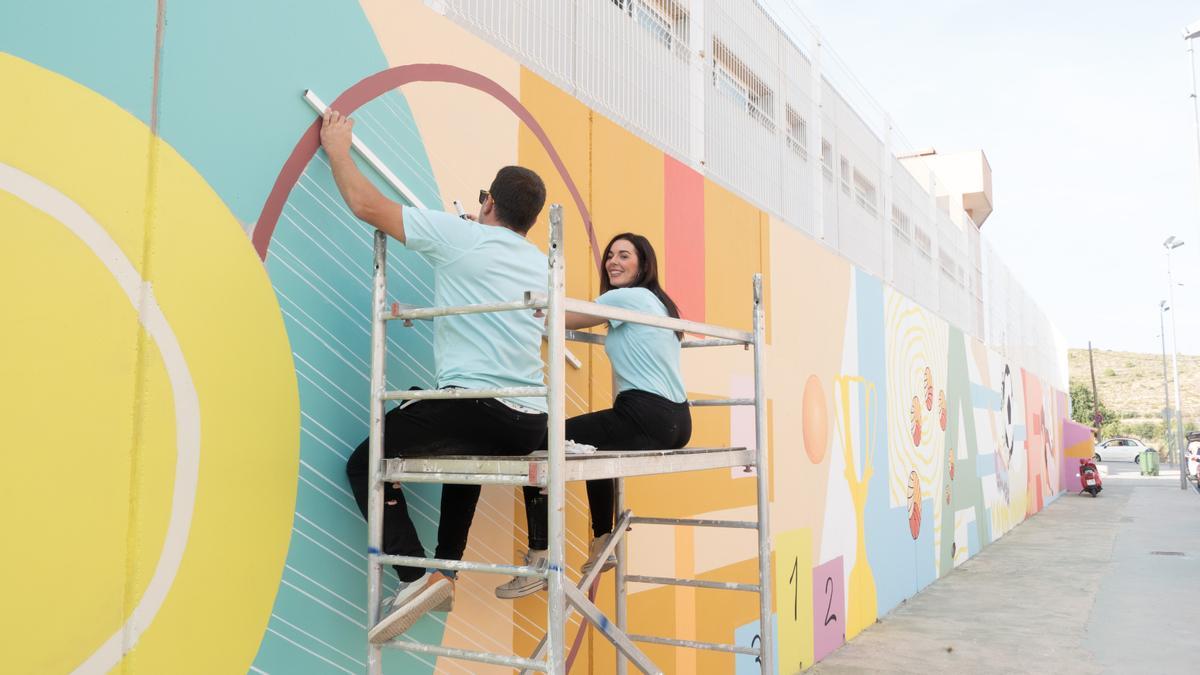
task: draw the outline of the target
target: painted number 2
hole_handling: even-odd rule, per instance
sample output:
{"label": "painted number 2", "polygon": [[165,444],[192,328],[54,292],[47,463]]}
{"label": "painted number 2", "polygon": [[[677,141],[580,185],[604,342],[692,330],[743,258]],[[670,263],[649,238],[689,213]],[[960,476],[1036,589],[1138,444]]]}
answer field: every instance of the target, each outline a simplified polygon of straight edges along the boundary
{"label": "painted number 2", "polygon": [[833,585],[833,581],[831,577],[827,577],[825,587],[829,600],[827,605],[826,616],[823,624],[827,626],[831,623],[837,620],[837,615],[831,612],[833,596],[832,597]]}

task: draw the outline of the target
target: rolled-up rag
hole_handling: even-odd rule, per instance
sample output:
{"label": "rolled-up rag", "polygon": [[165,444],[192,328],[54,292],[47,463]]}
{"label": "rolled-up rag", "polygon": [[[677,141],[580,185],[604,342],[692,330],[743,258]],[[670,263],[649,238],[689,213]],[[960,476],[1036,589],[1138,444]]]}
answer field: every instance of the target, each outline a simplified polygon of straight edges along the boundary
{"label": "rolled-up rag", "polygon": [[579,443],[569,439],[566,439],[565,444],[565,454],[591,454],[597,451],[596,446]]}

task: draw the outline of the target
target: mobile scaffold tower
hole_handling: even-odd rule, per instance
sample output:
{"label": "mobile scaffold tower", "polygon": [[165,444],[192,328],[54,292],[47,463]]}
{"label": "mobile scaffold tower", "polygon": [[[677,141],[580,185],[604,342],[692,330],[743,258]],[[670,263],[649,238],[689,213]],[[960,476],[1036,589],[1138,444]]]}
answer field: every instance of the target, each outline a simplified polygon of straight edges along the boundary
{"label": "mobile scaffold tower", "polygon": [[[753,277],[753,328],[750,332],[714,325],[646,314],[565,297],[562,208],[556,204],[550,208],[549,284],[545,292],[532,289],[514,301],[463,306],[416,308],[388,304],[386,281],[386,234],[375,232],[369,452],[371,471],[368,511],[368,616],[371,627],[378,621],[382,568],[386,564],[547,579],[547,632],[532,655],[525,657],[446,647],[399,639],[384,645],[368,644],[368,671],[372,675],[382,674],[381,647],[511,667],[526,672],[565,673],[566,627],[572,612],[578,611],[616,647],[618,673],[625,674],[628,660],[643,673],[663,672],[637,647],[638,642],[752,655],[759,659],[762,674],[774,674],[775,645],[770,627],[772,612],[766,414],[763,381],[764,318],[761,274]],[[754,398],[691,400],[692,406],[754,406],[757,448],[692,448],[646,451],[603,451],[590,454],[564,454],[566,339],[602,345],[604,335],[565,330],[565,312],[649,325],[700,336],[683,340],[682,348],[737,346],[753,349]],[[388,555],[381,552],[384,485],[408,482],[524,486],[540,486],[548,491],[549,564],[544,570],[528,566]],[[548,372],[546,386],[485,389],[386,390],[385,383],[385,349],[387,324],[474,313],[544,310],[547,316]],[[548,400],[548,449],[523,456],[449,456],[384,459],[383,451],[385,401],[418,399],[536,397]],[[626,587],[632,582],[758,593],[761,641],[751,647],[628,633]],[[638,523],[670,526],[757,529],[758,584],[749,584],[628,574],[626,563],[625,531]],[[757,521],[639,517],[624,506],[623,478],[735,467],[755,468]],[[575,584],[566,577],[564,505],[566,481],[616,478],[617,524],[600,561],[616,550],[616,621],[609,621],[585,593],[603,567],[597,564]]]}

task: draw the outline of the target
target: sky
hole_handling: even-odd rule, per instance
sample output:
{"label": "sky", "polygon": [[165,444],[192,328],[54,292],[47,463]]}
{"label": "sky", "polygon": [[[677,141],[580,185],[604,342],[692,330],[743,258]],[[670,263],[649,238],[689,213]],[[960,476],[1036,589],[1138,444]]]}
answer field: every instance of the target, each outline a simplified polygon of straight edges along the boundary
{"label": "sky", "polygon": [[915,149],[933,146],[942,152],[983,148],[993,171],[993,212],[981,228],[984,235],[1071,346],[1146,352],[1160,351],[1158,304],[1169,293],[1163,240],[1172,235],[1187,242],[1172,254],[1176,309],[1167,314],[1167,350],[1171,350],[1171,314],[1176,314],[1180,352],[1200,355],[1200,176],[1192,101],[1192,73],[1182,27],[1200,19],[1200,1],[1027,0],[764,0],[789,24],[796,8],[817,27],[827,48],[836,53]]}

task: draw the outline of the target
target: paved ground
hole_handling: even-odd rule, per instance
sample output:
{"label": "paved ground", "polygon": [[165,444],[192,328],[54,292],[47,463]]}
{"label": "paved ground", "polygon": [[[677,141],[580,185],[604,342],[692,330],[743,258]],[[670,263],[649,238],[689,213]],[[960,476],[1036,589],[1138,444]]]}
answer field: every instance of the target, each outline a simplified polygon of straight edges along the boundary
{"label": "paved ground", "polygon": [[900,607],[812,669],[816,673],[997,673],[1020,672],[1124,673],[1200,673],[1200,494],[1192,487],[1180,491],[1177,472],[1165,466],[1161,476],[1142,478],[1131,463],[1106,464],[1105,488],[1098,498],[1067,494]]}

